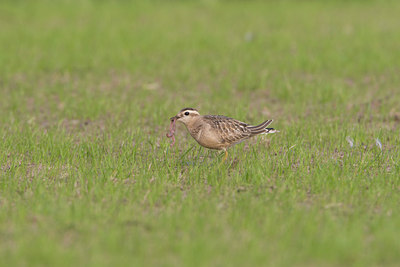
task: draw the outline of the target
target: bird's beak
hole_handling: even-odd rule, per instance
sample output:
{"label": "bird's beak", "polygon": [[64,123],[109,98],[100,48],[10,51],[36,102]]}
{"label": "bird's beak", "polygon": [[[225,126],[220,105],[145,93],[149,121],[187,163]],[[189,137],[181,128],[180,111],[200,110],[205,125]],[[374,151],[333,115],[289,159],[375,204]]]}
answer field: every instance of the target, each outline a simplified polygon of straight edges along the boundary
{"label": "bird's beak", "polygon": [[170,120],[173,121],[178,119],[177,116],[173,116],[175,117],[171,117]]}

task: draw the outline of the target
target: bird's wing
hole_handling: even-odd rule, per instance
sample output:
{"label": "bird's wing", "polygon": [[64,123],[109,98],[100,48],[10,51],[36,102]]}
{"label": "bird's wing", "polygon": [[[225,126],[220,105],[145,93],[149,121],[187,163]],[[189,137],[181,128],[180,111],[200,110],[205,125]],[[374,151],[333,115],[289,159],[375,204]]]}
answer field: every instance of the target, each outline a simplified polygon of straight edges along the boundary
{"label": "bird's wing", "polygon": [[213,130],[215,130],[220,137],[222,143],[234,144],[243,141],[251,136],[251,131],[247,128],[248,124],[239,121],[232,118],[227,117],[219,115],[207,115],[203,117],[205,122],[209,124]]}

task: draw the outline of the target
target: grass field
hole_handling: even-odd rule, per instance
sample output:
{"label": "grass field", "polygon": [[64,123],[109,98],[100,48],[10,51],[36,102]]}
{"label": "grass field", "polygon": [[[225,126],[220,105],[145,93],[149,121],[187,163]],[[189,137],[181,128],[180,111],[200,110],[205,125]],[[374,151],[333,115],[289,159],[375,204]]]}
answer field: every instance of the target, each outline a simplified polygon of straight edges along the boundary
{"label": "grass field", "polygon": [[[5,266],[104,266],[127,265],[150,266],[396,266],[400,265],[400,154],[399,150],[400,98],[400,3],[396,1],[279,1],[251,2],[187,1],[52,1],[0,1],[0,265]],[[253,139],[231,148],[228,160],[220,166],[222,154],[199,147],[182,125],[177,127],[177,143],[171,149],[166,136],[170,117],[185,107],[194,107],[204,114],[222,114],[255,124],[267,119],[274,119],[273,126],[281,133]]]}

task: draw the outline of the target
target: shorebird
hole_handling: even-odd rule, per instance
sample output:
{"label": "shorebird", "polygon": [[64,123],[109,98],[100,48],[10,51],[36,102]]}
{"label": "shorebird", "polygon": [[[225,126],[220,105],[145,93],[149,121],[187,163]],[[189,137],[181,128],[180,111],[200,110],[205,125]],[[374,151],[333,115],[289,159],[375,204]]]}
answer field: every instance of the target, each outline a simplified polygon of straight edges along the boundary
{"label": "shorebird", "polygon": [[239,121],[235,119],[220,115],[201,115],[195,108],[184,108],[175,116],[170,118],[171,123],[169,133],[167,133],[167,137],[172,138],[172,146],[175,141],[174,137],[176,121],[183,123],[186,127],[192,137],[202,146],[211,149],[221,150],[225,152],[225,155],[222,162],[226,160],[228,156],[227,148],[259,134],[265,134],[279,132],[273,128],[267,128],[274,120],[267,120],[260,124],[255,126]]}

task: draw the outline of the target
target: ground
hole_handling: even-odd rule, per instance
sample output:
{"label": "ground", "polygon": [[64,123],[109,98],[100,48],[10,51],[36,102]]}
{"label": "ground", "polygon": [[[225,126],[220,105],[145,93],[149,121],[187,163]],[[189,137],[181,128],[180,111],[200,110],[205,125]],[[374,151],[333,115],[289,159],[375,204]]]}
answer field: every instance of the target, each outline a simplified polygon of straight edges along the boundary
{"label": "ground", "polygon": [[[126,1],[5,1],[0,2],[0,263],[4,266],[138,265],[143,266],[266,266],[398,266],[400,262],[400,177],[399,154],[400,95],[399,90],[400,4],[396,1],[304,1],[167,1],[132,2]],[[255,125],[269,118],[279,133],[253,139],[232,148],[226,162],[220,166],[222,154],[199,147],[182,126],[178,126],[176,146],[170,147],[166,134],[170,117],[185,107],[195,107],[203,114],[223,114]]]}

